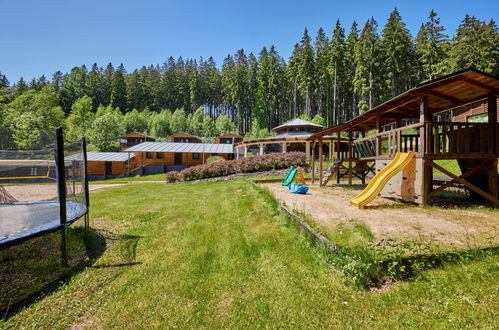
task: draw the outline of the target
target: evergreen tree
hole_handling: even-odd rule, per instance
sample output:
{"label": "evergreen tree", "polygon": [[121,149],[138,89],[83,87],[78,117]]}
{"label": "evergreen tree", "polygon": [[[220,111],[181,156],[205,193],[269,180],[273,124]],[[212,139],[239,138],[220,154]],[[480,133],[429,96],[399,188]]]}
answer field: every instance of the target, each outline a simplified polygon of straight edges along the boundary
{"label": "evergreen tree", "polygon": [[[345,112],[350,115],[344,117],[351,118],[357,116],[359,112],[357,106],[358,95],[355,90],[354,85],[355,77],[357,69],[357,56],[356,56],[358,44],[359,32],[357,28],[358,26],[355,20],[352,25],[348,36],[346,40],[345,51],[345,70],[344,85],[345,91],[344,108]],[[339,123],[338,119],[335,123],[335,125]]]}
{"label": "evergreen tree", "polygon": [[418,80],[421,81],[432,80],[444,74],[446,70],[444,63],[446,53],[445,51],[448,44],[447,35],[443,33],[446,29],[442,26],[440,26],[440,20],[437,16],[436,12],[432,10],[429,15],[429,21],[423,24],[418,32],[415,42],[415,47],[419,69]]}
{"label": "evergreen tree", "polygon": [[389,18],[382,32],[381,44],[384,61],[384,69],[386,77],[385,83],[390,91],[392,98],[411,87],[412,55],[413,57],[411,36],[397,9],[395,8],[391,13]]}
{"label": "evergreen tree", "polygon": [[457,71],[472,67],[487,73],[497,75],[499,74],[499,31],[493,19],[488,24],[478,19],[474,16],[467,15],[459,26],[449,53],[450,57],[450,66],[452,71]]}
{"label": "evergreen tree", "polygon": [[92,107],[95,109],[101,104],[104,104],[103,80],[102,75],[102,68],[98,67],[97,63],[94,63],[89,73],[88,74],[86,79],[85,92],[93,101]]}
{"label": "evergreen tree", "polygon": [[377,27],[377,24],[373,17],[366,22],[366,23],[360,35],[355,52],[356,58],[356,70],[353,84],[355,91],[359,94],[360,98],[358,105],[360,113],[372,108],[375,104],[375,81],[380,64],[379,37],[376,31]]}
{"label": "evergreen tree", "polygon": [[320,27],[317,33],[315,41],[315,58],[317,78],[317,111],[318,115],[322,116],[326,115],[329,116],[329,109],[328,105],[329,101],[329,95],[328,91],[329,87],[329,74],[328,70],[330,57],[329,45],[329,41],[322,27]]}
{"label": "evergreen tree", "polygon": [[29,86],[28,85],[25,81],[23,77],[21,77],[18,81],[13,87],[14,92],[16,96],[22,95],[25,92],[29,90]]}
{"label": "evergreen tree", "polygon": [[[341,117],[340,110],[346,111],[344,101],[346,92],[344,84],[346,72],[346,50],[345,32],[338,19],[336,24],[330,44],[328,69],[329,73],[332,78],[332,108],[333,110],[331,123],[339,123]],[[345,113],[343,118],[349,118]],[[326,119],[326,122],[328,122],[329,115]]]}
{"label": "evergreen tree", "polygon": [[124,76],[125,74],[125,69],[122,63],[118,68],[113,75],[111,89],[111,94],[110,103],[113,108],[118,108],[122,111],[126,111],[127,107],[126,92],[126,85]]}
{"label": "evergreen tree", "polygon": [[0,70],[0,89],[4,88],[8,88],[10,87],[9,82],[6,76],[7,75],[2,74]]}
{"label": "evergreen tree", "polygon": [[314,50],[311,44],[311,39],[308,34],[308,30],[305,28],[299,47],[300,49],[298,60],[298,88],[300,92],[304,97],[305,103],[304,108],[305,112],[308,116],[312,115],[313,101],[313,96],[315,76],[315,72]]}

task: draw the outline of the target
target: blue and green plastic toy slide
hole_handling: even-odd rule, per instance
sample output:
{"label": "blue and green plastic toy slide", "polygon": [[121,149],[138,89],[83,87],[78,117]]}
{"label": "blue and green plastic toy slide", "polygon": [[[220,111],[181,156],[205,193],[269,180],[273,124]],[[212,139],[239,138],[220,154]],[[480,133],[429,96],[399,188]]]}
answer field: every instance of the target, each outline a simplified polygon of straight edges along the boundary
{"label": "blue and green plastic toy slide", "polygon": [[282,182],[283,187],[284,186],[287,186],[292,183],[297,173],[298,169],[292,166],[287,174],[285,178]]}

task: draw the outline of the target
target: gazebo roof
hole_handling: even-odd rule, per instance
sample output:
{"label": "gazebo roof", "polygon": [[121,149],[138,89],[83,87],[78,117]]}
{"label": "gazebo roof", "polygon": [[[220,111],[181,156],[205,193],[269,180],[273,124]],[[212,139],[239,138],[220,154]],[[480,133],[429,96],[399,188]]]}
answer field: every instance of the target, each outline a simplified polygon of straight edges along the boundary
{"label": "gazebo roof", "polygon": [[292,120],[274,128],[273,129],[274,131],[283,128],[287,127],[304,126],[310,126],[319,128],[323,128],[323,126],[298,118]]}

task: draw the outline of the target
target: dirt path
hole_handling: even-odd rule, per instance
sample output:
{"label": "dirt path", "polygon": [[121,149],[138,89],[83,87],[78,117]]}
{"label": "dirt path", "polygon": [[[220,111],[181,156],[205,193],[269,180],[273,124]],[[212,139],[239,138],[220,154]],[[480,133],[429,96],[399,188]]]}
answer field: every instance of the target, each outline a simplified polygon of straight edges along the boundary
{"label": "dirt path", "polygon": [[[57,186],[54,184],[29,184],[27,185],[19,185],[5,186],[6,191],[11,195],[18,201],[34,201],[49,200],[57,197]],[[92,184],[88,186],[90,191],[112,187],[121,186],[118,184],[98,184],[92,185]]]}
{"label": "dirt path", "polygon": [[268,188],[277,199],[292,209],[305,213],[317,222],[325,231],[332,230],[337,224],[353,221],[364,223],[373,233],[376,239],[419,240],[430,241],[438,245],[454,245],[460,247],[474,247],[495,245],[499,244],[499,212],[490,211],[424,208],[394,202],[379,198],[373,203],[381,206],[375,209],[358,209],[350,205],[349,200],[357,195],[360,191],[360,187],[353,189],[338,187],[330,187],[320,188],[312,186],[308,194],[300,195],[290,193],[287,188],[282,186],[278,183],[261,184]]}

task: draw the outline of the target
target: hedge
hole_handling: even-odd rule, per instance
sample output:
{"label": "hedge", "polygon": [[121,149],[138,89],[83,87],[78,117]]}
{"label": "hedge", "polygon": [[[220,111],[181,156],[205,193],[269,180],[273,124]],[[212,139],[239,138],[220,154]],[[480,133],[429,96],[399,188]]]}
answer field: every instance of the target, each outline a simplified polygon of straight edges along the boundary
{"label": "hedge", "polygon": [[223,176],[239,173],[245,173],[283,169],[292,166],[304,166],[307,164],[306,159],[306,154],[302,152],[292,152],[288,153],[274,153],[266,155],[250,157],[240,159],[201,165],[190,167],[179,172],[175,171],[171,171],[166,174],[166,181],[171,182],[188,181]]}

